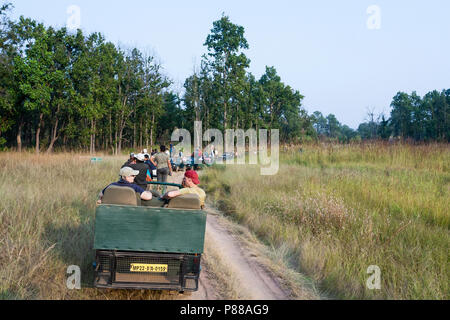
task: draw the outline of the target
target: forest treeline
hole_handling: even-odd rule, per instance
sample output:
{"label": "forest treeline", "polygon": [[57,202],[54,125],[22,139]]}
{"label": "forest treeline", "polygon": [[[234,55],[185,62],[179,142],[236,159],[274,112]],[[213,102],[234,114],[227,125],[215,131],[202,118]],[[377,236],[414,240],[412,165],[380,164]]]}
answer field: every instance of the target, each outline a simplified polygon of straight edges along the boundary
{"label": "forest treeline", "polygon": [[441,91],[435,90],[427,93],[422,99],[415,91],[410,94],[403,92],[398,92],[390,105],[391,109],[390,118],[383,114],[376,115],[373,110],[368,109],[367,113],[366,122],[360,124],[357,130],[354,130],[345,125],[340,124],[336,117],[332,114],[325,117],[321,112],[317,111],[312,114],[312,121],[317,133],[319,137],[343,141],[378,139],[388,140],[394,138],[401,138],[405,140],[424,142],[425,141],[431,141],[450,142],[450,89],[445,89]]}
{"label": "forest treeline", "polygon": [[376,119],[361,125],[356,131],[339,123],[333,114],[325,117],[318,112],[309,115],[302,106],[303,97],[300,92],[282,82],[274,67],[266,67],[265,73],[258,79],[248,71],[250,61],[243,52],[250,47],[244,35],[244,27],[233,24],[225,14],[214,23],[204,43],[206,50],[199,65],[185,81],[183,93],[173,90],[172,81],[163,71],[162,66],[155,57],[136,48],[124,49],[107,41],[101,33],[84,34],[81,30],[71,32],[65,28],[55,29],[23,16],[14,22],[7,16],[12,8],[11,4],[3,4],[0,9],[0,148],[16,149],[33,148],[37,151],[70,150],[90,151],[103,150],[118,154],[125,148],[137,149],[168,142],[174,128],[194,129],[194,121],[202,121],[204,129],[279,129],[281,142],[292,143],[322,139],[345,140],[387,138],[393,135],[420,140],[450,140],[449,121],[450,90],[429,93],[422,99],[415,94],[400,93],[393,99],[391,119]]}

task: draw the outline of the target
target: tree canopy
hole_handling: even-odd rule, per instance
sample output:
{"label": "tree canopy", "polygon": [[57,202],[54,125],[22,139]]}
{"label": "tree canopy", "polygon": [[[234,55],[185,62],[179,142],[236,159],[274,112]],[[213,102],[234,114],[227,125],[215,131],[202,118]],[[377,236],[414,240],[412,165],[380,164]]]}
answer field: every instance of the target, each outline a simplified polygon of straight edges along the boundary
{"label": "tree canopy", "polygon": [[204,43],[205,51],[200,63],[184,82],[183,94],[173,89],[172,81],[163,71],[163,67],[154,56],[135,48],[122,48],[107,41],[101,33],[84,34],[80,29],[72,33],[65,28],[56,29],[25,17],[12,21],[7,17],[13,5],[4,3],[0,8],[0,148],[32,148],[37,152],[59,150],[82,150],[94,153],[101,149],[118,155],[125,148],[149,148],[158,143],[168,143],[172,132],[177,128],[185,128],[192,132],[195,121],[202,121],[204,129],[279,129],[282,143],[296,143],[320,138],[346,142],[358,139],[387,139],[394,137],[424,141],[433,140],[450,141],[450,89],[430,92],[422,98],[414,92],[410,94],[399,92],[392,100],[390,117],[373,115],[356,130],[341,124],[333,114],[326,116],[317,111],[309,116],[302,104],[304,97],[299,91],[284,83],[274,66],[266,66],[264,74],[258,79],[248,71],[251,62],[245,54],[250,46],[245,37],[245,27],[234,24],[226,14],[213,23]]}

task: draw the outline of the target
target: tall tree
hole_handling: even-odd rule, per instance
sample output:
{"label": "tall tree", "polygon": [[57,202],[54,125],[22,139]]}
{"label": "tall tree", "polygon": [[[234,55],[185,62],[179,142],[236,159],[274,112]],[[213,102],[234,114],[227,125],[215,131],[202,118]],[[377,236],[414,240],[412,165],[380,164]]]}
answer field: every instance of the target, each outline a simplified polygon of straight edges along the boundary
{"label": "tall tree", "polygon": [[26,56],[16,56],[14,60],[15,69],[14,70],[14,76],[18,86],[18,94],[24,97],[23,105],[25,109],[35,120],[35,150],[37,154],[40,152],[40,134],[44,121],[44,116],[49,115],[50,111],[49,105],[53,91],[51,84],[54,76],[51,71],[53,60],[53,54],[50,50],[49,45],[51,32],[47,31],[43,25],[23,20],[22,26],[27,34],[29,26],[30,27],[33,40],[27,44],[25,51]]}
{"label": "tall tree", "polygon": [[330,114],[326,117],[327,123],[327,133],[329,137],[334,138],[339,138],[340,134],[340,127],[341,125],[334,114]]}
{"label": "tall tree", "polygon": [[386,118],[384,114],[383,115],[382,113],[380,122],[379,124],[377,133],[380,138],[383,139],[388,139],[391,135],[391,128],[389,120],[387,119]]}
{"label": "tall tree", "polygon": [[[245,69],[249,66],[250,61],[241,50],[249,48],[247,41],[244,36],[244,27],[232,23],[228,17],[223,15],[221,19],[214,22],[212,31],[207,37],[205,44],[208,50],[208,57],[204,56],[210,66],[213,73],[214,85],[218,99],[217,103],[222,112],[222,126],[224,130],[230,127],[231,115],[234,110],[238,110],[235,116],[237,116],[238,112],[240,98],[239,94],[242,90],[245,77]],[[236,123],[240,120],[237,117]]]}
{"label": "tall tree", "polygon": [[427,93],[423,99],[424,107],[427,111],[429,116],[429,120],[427,124],[427,136],[431,138],[431,139],[445,141],[450,139],[449,133],[450,121],[450,105],[448,102],[448,90],[444,90],[441,92],[434,90],[434,91]]}
{"label": "tall tree", "polygon": [[315,111],[312,115],[313,126],[319,136],[326,136],[328,131],[327,130],[327,120],[320,111]]}
{"label": "tall tree", "polygon": [[410,95],[411,107],[411,128],[410,133],[412,138],[416,140],[422,140],[426,139],[426,122],[429,122],[427,111],[423,102],[420,96],[419,97],[415,91]]}
{"label": "tall tree", "polygon": [[394,98],[391,104],[392,109],[391,114],[391,121],[395,135],[402,136],[400,137],[406,138],[411,136],[412,120],[412,103],[409,95],[403,92],[398,92]]}
{"label": "tall tree", "polygon": [[145,136],[150,138],[150,141],[146,140],[146,145],[154,146],[155,137],[157,130],[157,124],[159,119],[164,113],[164,92],[172,83],[162,72],[162,67],[160,63],[156,61],[153,56],[148,55],[144,58],[143,65],[142,82],[143,86],[141,90],[141,100],[139,101],[140,107],[140,113],[144,120],[144,128]]}
{"label": "tall tree", "polygon": [[11,9],[12,5],[10,3],[6,3],[0,6],[0,147],[6,143],[6,139],[1,135],[10,129],[14,123],[12,116],[13,102],[9,93],[9,88],[12,87],[13,77],[13,73],[10,53],[11,49],[8,43],[8,40],[10,28],[10,22],[6,13]]}
{"label": "tall tree", "polygon": [[54,145],[60,136],[59,132],[64,129],[66,122],[66,117],[71,100],[74,93],[73,85],[69,74],[71,66],[72,38],[67,33],[66,29],[55,30],[52,28],[48,28],[49,38],[49,49],[52,53],[53,57],[52,63],[49,70],[51,74],[50,85],[53,88],[49,104],[48,121],[50,124],[50,142],[46,152],[49,153],[53,151]]}

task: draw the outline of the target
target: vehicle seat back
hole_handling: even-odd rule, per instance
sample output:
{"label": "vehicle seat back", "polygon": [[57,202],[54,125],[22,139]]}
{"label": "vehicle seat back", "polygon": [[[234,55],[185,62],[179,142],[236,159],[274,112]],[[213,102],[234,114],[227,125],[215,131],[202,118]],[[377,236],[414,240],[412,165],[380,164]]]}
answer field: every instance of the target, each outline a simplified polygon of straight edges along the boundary
{"label": "vehicle seat back", "polygon": [[201,208],[201,203],[198,195],[196,194],[183,194],[185,195],[181,195],[174,198],[169,201],[168,208],[177,209],[195,209],[200,210]]}
{"label": "vehicle seat back", "polygon": [[126,187],[115,186],[111,186],[106,189],[102,199],[102,204],[128,205],[134,206],[138,206],[138,200],[135,192],[132,188]]}

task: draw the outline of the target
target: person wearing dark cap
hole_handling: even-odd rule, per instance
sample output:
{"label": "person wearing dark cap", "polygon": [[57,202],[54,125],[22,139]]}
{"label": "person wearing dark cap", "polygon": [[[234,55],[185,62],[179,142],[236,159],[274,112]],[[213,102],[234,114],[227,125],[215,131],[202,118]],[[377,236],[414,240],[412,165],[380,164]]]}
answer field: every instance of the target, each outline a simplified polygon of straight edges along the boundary
{"label": "person wearing dark cap", "polygon": [[184,188],[179,190],[171,191],[168,192],[162,197],[166,199],[171,199],[184,194],[198,194],[202,208],[205,203],[206,197],[206,193],[200,188],[198,186],[200,183],[197,172],[193,170],[186,171],[183,179],[182,184]]}

